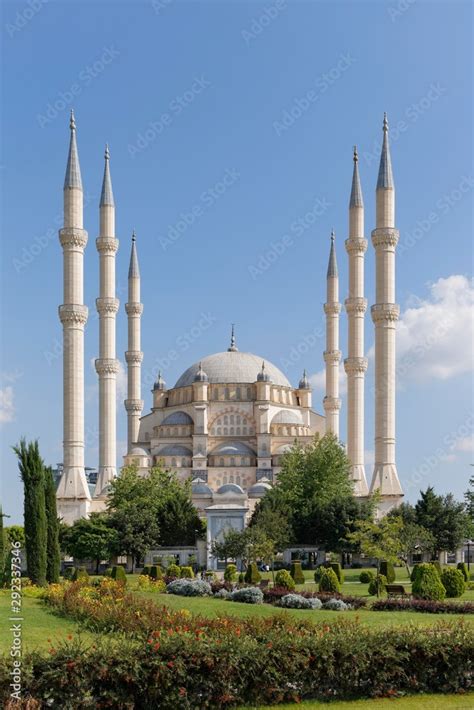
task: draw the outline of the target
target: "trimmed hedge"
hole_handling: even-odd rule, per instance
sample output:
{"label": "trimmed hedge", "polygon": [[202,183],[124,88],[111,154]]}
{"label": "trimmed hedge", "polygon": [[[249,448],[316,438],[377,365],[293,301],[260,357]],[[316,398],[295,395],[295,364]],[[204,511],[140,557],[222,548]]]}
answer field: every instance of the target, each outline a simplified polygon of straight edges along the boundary
{"label": "trimmed hedge", "polygon": [[247,584],[258,584],[261,580],[261,576],[259,571],[255,562],[251,562],[248,566],[244,576],[244,582]]}
{"label": "trimmed hedge", "polygon": [[447,568],[443,570],[441,577],[441,581],[446,590],[446,596],[449,598],[454,598],[462,596],[466,589],[466,582],[461,570],[452,568]]}
{"label": "trimmed hedge", "polygon": [[186,579],[177,579],[169,583],[166,588],[167,593],[182,596],[212,596],[212,590],[210,585],[206,581],[184,578]]}
{"label": "trimmed hedge", "polygon": [[301,564],[301,561],[293,561],[291,564],[290,574],[296,584],[305,584],[305,579]]}
{"label": "trimmed hedge", "polygon": [[254,604],[262,604],[264,599],[262,590],[257,587],[248,587],[241,589],[237,589],[230,593],[229,599],[233,601]]}
{"label": "trimmed hedge", "polygon": [[344,581],[344,576],[342,568],[340,563],[336,562],[337,563],[330,563],[330,567],[335,573],[337,577],[340,584],[342,585]]}
{"label": "trimmed hedge", "polygon": [[299,594],[287,594],[281,598],[279,604],[282,608],[301,609],[307,609],[316,610],[322,608],[322,603],[319,599],[315,598],[308,598],[303,596]]}
{"label": "trimmed hedge", "polygon": [[360,573],[359,577],[359,581],[364,584],[369,584],[375,577],[374,573],[370,570],[365,570]]}
{"label": "trimmed hedge", "polygon": [[194,578],[194,574],[193,570],[191,566],[182,566],[180,572],[180,577],[183,578],[192,579]]}
{"label": "trimmed hedge", "polygon": [[[361,596],[356,596],[344,595],[337,593],[314,592],[304,591],[299,591],[298,594],[306,598],[316,598],[323,602],[325,602],[335,598],[341,599],[348,604],[354,609],[359,609],[367,606],[367,599]],[[270,587],[263,590],[264,596],[264,600],[266,603],[278,605],[278,603],[282,597],[288,594],[288,589],[281,587]]]}
{"label": "trimmed hedge", "polygon": [[412,585],[412,594],[417,598],[436,601],[440,601],[444,599],[446,595],[446,591],[443,585],[436,569],[432,564],[423,563],[418,566],[418,570]]}
{"label": "trimmed hedge", "polygon": [[378,577],[374,577],[372,581],[369,584],[368,593],[373,596],[379,595],[385,592],[387,581],[386,577],[383,575],[379,575]]}
{"label": "trimmed hedge", "polygon": [[150,576],[151,565],[145,565],[142,570],[141,574],[145,576]]}
{"label": "trimmed hedge", "polygon": [[434,601],[418,599],[394,598],[386,598],[375,601],[372,605],[371,609],[375,611],[413,611],[429,613],[434,613],[469,614],[474,614],[474,602],[465,602],[455,603],[443,601]]}
{"label": "trimmed hedge", "polygon": [[325,568],[322,573],[319,584],[319,592],[335,592],[339,593],[341,590],[340,584],[336,574],[332,568]]}
{"label": "trimmed hedge", "polygon": [[112,567],[111,578],[117,582],[124,585],[127,583],[125,569],[120,565],[116,565]]}
{"label": "trimmed hedge", "polygon": [[464,577],[466,583],[467,582],[469,581],[469,571],[466,563],[464,562],[459,562],[457,565],[457,569],[460,570]]}
{"label": "trimmed hedge", "polygon": [[284,588],[289,591],[293,591],[296,585],[295,581],[291,574],[286,570],[279,570],[275,576],[275,586]]}
{"label": "trimmed hedge", "polygon": [[79,581],[84,582],[88,582],[89,580],[89,575],[86,569],[85,568],[77,567],[79,568],[75,568],[73,573],[70,579],[74,582]]}
{"label": "trimmed hedge", "polygon": [[236,565],[232,563],[228,563],[226,567],[224,573],[224,579],[226,582],[233,583],[237,580],[237,576],[238,574]]}
{"label": "trimmed hedge", "polygon": [[171,563],[167,568],[166,573],[168,577],[180,578],[180,568],[177,564]]}
{"label": "trimmed hedge", "polygon": [[[120,603],[125,613],[117,616],[148,624],[150,629],[141,636],[127,638],[117,635],[112,638],[98,635],[92,645],[74,639],[44,651],[26,652],[22,659],[22,694],[31,707],[112,707],[118,710],[129,708],[159,708],[163,710],[271,705],[308,699],[330,699],[378,697],[432,692],[441,694],[463,692],[471,688],[474,632],[466,625],[441,623],[433,627],[419,629],[412,626],[374,629],[343,619],[329,624],[280,617],[241,619],[230,616],[216,619],[188,616],[127,595]],[[8,702],[11,690],[11,657],[5,656],[0,661],[0,699],[3,707]],[[137,620],[136,610],[142,611],[142,618]]]}
{"label": "trimmed hedge", "polygon": [[379,570],[380,574],[384,576],[389,584],[395,582],[396,576],[394,565],[390,562],[385,561],[381,561]]}
{"label": "trimmed hedge", "polygon": [[160,565],[153,565],[150,567],[149,576],[154,580],[162,580],[164,576],[163,571],[163,570]]}

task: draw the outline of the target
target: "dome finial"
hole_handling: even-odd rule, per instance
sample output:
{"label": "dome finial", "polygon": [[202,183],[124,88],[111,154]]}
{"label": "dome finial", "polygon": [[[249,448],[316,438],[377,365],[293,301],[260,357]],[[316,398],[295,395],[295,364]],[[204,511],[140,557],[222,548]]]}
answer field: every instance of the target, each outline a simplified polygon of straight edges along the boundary
{"label": "dome finial", "polygon": [[301,379],[299,383],[299,389],[311,389],[309,381],[307,376],[307,372],[306,369],[304,369],[302,378]]}
{"label": "dome finial", "polygon": [[355,163],[358,162],[358,154],[357,147],[358,146],[354,145],[353,150],[353,160]]}
{"label": "dome finial", "polygon": [[109,160],[110,157],[109,146],[107,142],[105,146],[105,151],[104,156],[105,160]]}
{"label": "dome finial", "polygon": [[391,161],[388,138],[388,125],[387,114],[384,112],[383,129],[383,140],[380,160],[378,176],[376,189],[394,189],[394,185]]}
{"label": "dome finial", "polygon": [[70,112],[70,129],[71,131],[75,131],[76,129],[75,118],[73,109],[71,109]]}
{"label": "dome finial", "polygon": [[237,352],[238,350],[237,345],[236,347],[235,329],[235,325],[236,324],[232,323],[231,334],[231,339],[230,346],[228,349],[229,352]]}
{"label": "dome finial", "polygon": [[111,178],[110,171],[110,164],[109,166],[110,155],[108,143],[106,143],[104,156],[105,160],[103,180],[101,194],[100,203],[100,207],[107,206],[114,206],[114,201]]}
{"label": "dome finial", "polygon": [[194,382],[208,382],[209,379],[207,375],[203,370],[202,365],[202,361],[199,361],[198,370],[194,378]]}
{"label": "dome finial", "polygon": [[359,207],[363,208],[363,199],[358,167],[358,157],[357,146],[354,146],[353,151],[353,173],[351,191],[349,205],[349,209],[356,207]]}
{"label": "dome finial", "polygon": [[132,231],[132,238],[131,236],[132,242],[134,242],[136,241],[136,236],[134,228]]}
{"label": "dome finial", "polygon": [[384,112],[383,126],[383,130],[384,132],[388,132],[388,121],[387,114],[388,113]]}
{"label": "dome finial", "polygon": [[268,382],[270,381],[270,377],[267,373],[265,367],[265,361],[262,361],[262,364],[261,369],[257,376],[257,380],[258,382],[265,381],[263,382]]}

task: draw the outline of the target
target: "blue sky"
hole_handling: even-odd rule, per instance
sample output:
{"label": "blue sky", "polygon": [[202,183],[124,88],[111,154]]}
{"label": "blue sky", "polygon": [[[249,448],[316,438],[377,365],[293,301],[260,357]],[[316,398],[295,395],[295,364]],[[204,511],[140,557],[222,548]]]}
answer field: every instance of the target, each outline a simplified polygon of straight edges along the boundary
{"label": "blue sky", "polygon": [[[90,235],[85,260],[85,298],[91,312],[86,332],[86,417],[87,465],[97,466],[97,380],[91,363],[98,350],[98,325],[94,303],[98,290],[98,257],[95,244],[105,141],[110,143],[112,177],[117,210],[119,312],[117,346],[121,360],[126,349],[125,286],[132,228],[136,228],[142,276],[143,391],[147,409],[152,401],[149,391],[159,362],[169,386],[194,360],[228,346],[230,323],[236,322],[238,346],[275,362],[296,385],[304,367],[313,375],[315,410],[322,412],[323,305],[330,229],[336,230],[342,300],[347,294],[347,259],[344,249],[354,143],[358,143],[368,238],[374,226],[374,195],[384,110],[389,116],[400,242],[397,266],[397,299],[401,306],[397,420],[399,474],[409,501],[429,484],[460,497],[467,486],[472,456],[472,187],[472,8],[468,2],[184,2],[177,0],[146,2],[5,2],[3,3],[3,174],[1,395],[0,424],[4,511],[20,521],[23,495],[11,446],[23,435],[38,439],[47,463],[62,461],[62,333],[56,310],[62,299],[62,256],[58,240],[68,139],[68,110],[74,105],[83,182],[86,194],[85,226]],[[374,435],[371,361],[367,378],[366,416],[367,469],[370,477]],[[370,245],[366,261],[366,296],[374,303],[374,252]],[[126,438],[125,410],[118,404],[119,454]],[[366,341],[370,357],[374,329],[367,316]],[[341,320],[342,350],[346,349],[346,317]],[[345,437],[345,412],[343,408],[341,435]]]}

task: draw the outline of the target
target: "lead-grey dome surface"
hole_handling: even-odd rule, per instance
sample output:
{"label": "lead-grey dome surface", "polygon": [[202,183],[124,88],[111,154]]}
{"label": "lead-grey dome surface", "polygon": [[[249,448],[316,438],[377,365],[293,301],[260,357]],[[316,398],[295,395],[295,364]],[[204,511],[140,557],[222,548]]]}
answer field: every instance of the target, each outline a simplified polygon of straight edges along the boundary
{"label": "lead-grey dome surface", "polygon": [[186,425],[193,424],[193,420],[188,413],[182,411],[178,411],[173,413],[168,416],[162,421],[161,425]]}
{"label": "lead-grey dome surface", "polygon": [[[224,384],[228,383],[243,384],[255,383],[261,368],[263,358],[254,354],[237,351],[227,351],[208,356],[190,366],[180,377],[176,383],[175,387],[184,387],[192,384],[201,364],[211,383]],[[273,384],[286,387],[292,386],[284,374],[271,362],[265,361],[265,370]]]}

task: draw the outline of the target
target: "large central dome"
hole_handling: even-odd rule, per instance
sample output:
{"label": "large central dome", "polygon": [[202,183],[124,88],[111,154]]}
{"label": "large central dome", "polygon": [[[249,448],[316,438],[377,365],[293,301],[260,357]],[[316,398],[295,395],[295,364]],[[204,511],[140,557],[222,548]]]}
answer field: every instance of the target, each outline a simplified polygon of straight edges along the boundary
{"label": "large central dome", "polygon": [[[254,354],[237,351],[227,351],[210,355],[202,359],[200,363],[195,363],[182,374],[176,383],[175,387],[187,386],[192,384],[201,364],[203,370],[207,375],[210,383],[225,383],[247,384],[255,382],[262,367],[263,358]],[[265,372],[273,384],[281,386],[292,387],[285,375],[272,363],[265,361]]]}

